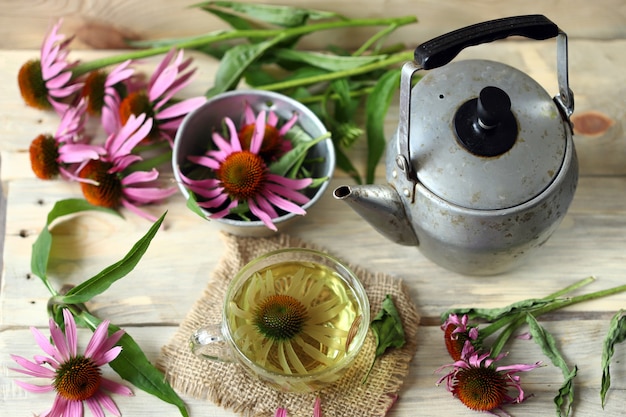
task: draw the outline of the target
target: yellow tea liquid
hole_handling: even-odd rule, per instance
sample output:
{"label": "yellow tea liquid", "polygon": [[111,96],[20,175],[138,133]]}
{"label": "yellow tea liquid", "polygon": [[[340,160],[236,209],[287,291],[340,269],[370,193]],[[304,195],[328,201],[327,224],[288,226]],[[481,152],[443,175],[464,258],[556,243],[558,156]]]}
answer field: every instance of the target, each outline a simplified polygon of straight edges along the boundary
{"label": "yellow tea liquid", "polygon": [[351,349],[351,342],[362,318],[359,304],[353,291],[336,272],[322,265],[306,262],[285,262],[260,270],[237,290],[229,304],[228,321],[234,341],[240,351],[253,362],[268,370],[289,375],[304,375],[324,370],[340,362]]}

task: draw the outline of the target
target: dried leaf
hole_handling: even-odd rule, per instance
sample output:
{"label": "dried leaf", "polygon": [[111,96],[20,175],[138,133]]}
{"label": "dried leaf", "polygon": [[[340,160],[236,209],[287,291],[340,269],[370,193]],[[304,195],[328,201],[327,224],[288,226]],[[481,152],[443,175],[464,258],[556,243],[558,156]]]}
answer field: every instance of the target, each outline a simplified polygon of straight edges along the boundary
{"label": "dried leaf", "polygon": [[624,342],[626,339],[626,315],[624,310],[620,310],[611,320],[608,332],[604,340],[601,364],[602,368],[602,381],[600,394],[602,407],[604,408],[606,400],[606,395],[610,387],[611,382],[610,371],[610,363],[614,353],[614,348],[616,344]]}
{"label": "dried leaf", "polygon": [[557,416],[563,416],[562,411],[566,406],[565,416],[569,416],[572,409],[574,397],[574,389],[573,380],[577,373],[577,368],[576,366],[571,370],[558,349],[554,337],[541,326],[532,314],[527,314],[526,319],[533,339],[541,348],[544,353],[551,361],[554,365],[561,369],[564,377],[564,382],[554,400],[556,406]]}

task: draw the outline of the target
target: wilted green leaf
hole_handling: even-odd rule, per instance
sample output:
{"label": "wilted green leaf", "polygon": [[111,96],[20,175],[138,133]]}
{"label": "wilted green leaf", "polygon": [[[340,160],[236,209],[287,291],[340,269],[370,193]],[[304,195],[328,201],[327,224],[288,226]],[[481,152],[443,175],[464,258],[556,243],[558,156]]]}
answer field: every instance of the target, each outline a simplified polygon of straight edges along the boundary
{"label": "wilted green leaf", "polygon": [[602,370],[602,381],[600,394],[602,407],[604,408],[606,396],[611,384],[610,369],[610,363],[614,353],[614,349],[616,344],[624,342],[626,339],[626,315],[624,315],[624,310],[620,310],[611,320],[608,332],[604,340],[601,364]]}
{"label": "wilted green leaf", "polygon": [[[131,383],[136,387],[150,394],[155,396],[165,402],[175,405],[183,417],[188,417],[189,415],[184,403],[167,381],[162,373],[151,363],[138,345],[128,333],[125,333],[117,344],[123,348],[121,352],[116,359],[109,363],[112,369],[117,373],[125,380]],[[82,319],[92,330],[95,330],[102,320],[83,311],[80,315]],[[119,330],[119,327],[109,323],[109,335]]]}
{"label": "wilted green leaf", "polygon": [[534,341],[539,345],[546,356],[550,359],[552,363],[562,371],[564,378],[564,382],[554,400],[558,416],[562,416],[562,410],[566,405],[565,416],[569,416],[572,409],[574,397],[574,387],[573,380],[577,373],[577,368],[576,366],[571,370],[557,347],[554,337],[541,326],[532,314],[527,314],[526,319],[529,326],[529,329]]}
{"label": "wilted green leaf", "polygon": [[400,70],[391,70],[384,74],[376,84],[373,90],[366,101],[366,129],[368,146],[367,149],[368,153],[366,171],[366,183],[374,183],[375,169],[383,154],[387,143],[384,130],[384,123],[390,103],[399,88],[400,74]]}
{"label": "wilted green leaf", "polygon": [[293,61],[303,63],[329,71],[340,71],[352,69],[384,59],[386,55],[354,56],[340,56],[328,53],[296,50],[280,48],[273,52],[280,59]]}
{"label": "wilted green leaf", "polygon": [[405,345],[406,340],[401,318],[389,293],[382,302],[381,310],[371,322],[370,327],[375,337],[376,343],[375,358],[364,380],[365,381],[371,370],[376,359],[384,354],[388,348],[394,347],[399,348]]}
{"label": "wilted green leaf", "polygon": [[161,225],[167,213],[166,212],[151,226],[149,230],[140,240],[135,243],[131,249],[123,259],[109,266],[93,277],[70,289],[66,294],[59,297],[60,303],[70,304],[83,303],[88,301],[95,296],[102,293],[107,289],[115,282],[128,274],[138,263],[148,248],[151,242]]}
{"label": "wilted green leaf", "polygon": [[257,4],[241,2],[221,1],[208,1],[195,6],[213,13],[216,10],[226,13],[224,9],[228,9],[252,20],[287,28],[292,27],[298,27],[304,25],[310,19],[314,20],[334,18],[343,18],[337,13],[304,8],[264,4]]}
{"label": "wilted green leaf", "polygon": [[48,214],[46,223],[32,247],[31,258],[31,272],[43,280],[47,288],[51,289],[50,285],[47,278],[47,270],[52,242],[52,236],[49,228],[52,223],[60,217],[88,210],[100,211],[120,216],[117,211],[110,209],[92,205],[83,199],[64,199],[56,202]]}

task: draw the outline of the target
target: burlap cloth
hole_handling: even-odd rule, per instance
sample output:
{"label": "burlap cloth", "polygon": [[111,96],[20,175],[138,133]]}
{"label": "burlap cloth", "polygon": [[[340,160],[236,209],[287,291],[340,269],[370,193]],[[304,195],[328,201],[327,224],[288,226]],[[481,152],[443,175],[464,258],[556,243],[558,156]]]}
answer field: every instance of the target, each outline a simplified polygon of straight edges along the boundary
{"label": "burlap cloth", "polygon": [[370,300],[372,319],[379,312],[385,295],[389,293],[402,317],[407,343],[401,348],[391,348],[377,360],[365,384],[361,383],[374,358],[375,338],[370,331],[366,342],[355,362],[341,379],[318,393],[295,394],[277,391],[250,377],[239,365],[200,359],[191,353],[188,342],[193,331],[205,324],[219,322],[221,318],[221,308],[227,287],[233,275],[244,265],[257,256],[273,250],[289,247],[305,247],[324,251],[324,249],[308,244],[288,235],[280,234],[270,238],[244,238],[223,234],[227,250],[213,273],[204,292],[183,321],[171,341],[163,347],[157,364],[175,390],[194,398],[207,398],[218,405],[246,416],[273,416],[278,407],[286,408],[290,417],[311,417],[316,396],[321,396],[323,417],[347,417],[384,416],[397,398],[397,394],[409,370],[409,364],[416,350],[416,336],[420,318],[401,280],[382,273],[371,273],[355,265],[349,265],[362,282]]}

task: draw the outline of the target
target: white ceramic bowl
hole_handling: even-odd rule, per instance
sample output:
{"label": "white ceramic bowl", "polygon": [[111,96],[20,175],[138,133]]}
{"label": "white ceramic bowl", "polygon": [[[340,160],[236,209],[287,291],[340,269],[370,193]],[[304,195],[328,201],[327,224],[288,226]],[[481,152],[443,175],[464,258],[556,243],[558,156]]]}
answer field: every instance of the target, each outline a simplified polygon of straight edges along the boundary
{"label": "white ceramic bowl", "polygon": [[[295,111],[299,116],[296,124],[312,138],[320,137],[327,132],[326,127],[313,112],[301,103],[291,98],[275,92],[258,90],[236,90],[214,96],[201,106],[186,116],[178,130],[174,141],[172,161],[174,175],[179,188],[185,199],[189,199],[189,193],[180,176],[179,166],[186,175],[185,167],[189,165],[187,158],[188,156],[205,154],[207,147],[207,141],[212,141],[211,134],[215,128],[221,129],[224,117],[229,117],[237,124],[241,121],[246,103],[254,110],[255,114],[262,110],[273,111],[283,120],[288,120]],[[245,221],[230,215],[220,219],[210,219],[219,225],[222,230],[235,235],[261,237],[276,233],[265,226],[261,220]],[[312,178],[332,177],[336,161],[335,152],[332,140],[328,138],[320,142],[309,150],[309,158],[321,157],[324,161],[313,165]],[[328,180],[316,188],[311,188],[304,191],[311,200],[302,206],[306,211],[317,202],[328,186]],[[279,231],[301,216],[293,213],[288,213],[272,220]],[[210,215],[209,211],[203,209],[206,215]]]}

